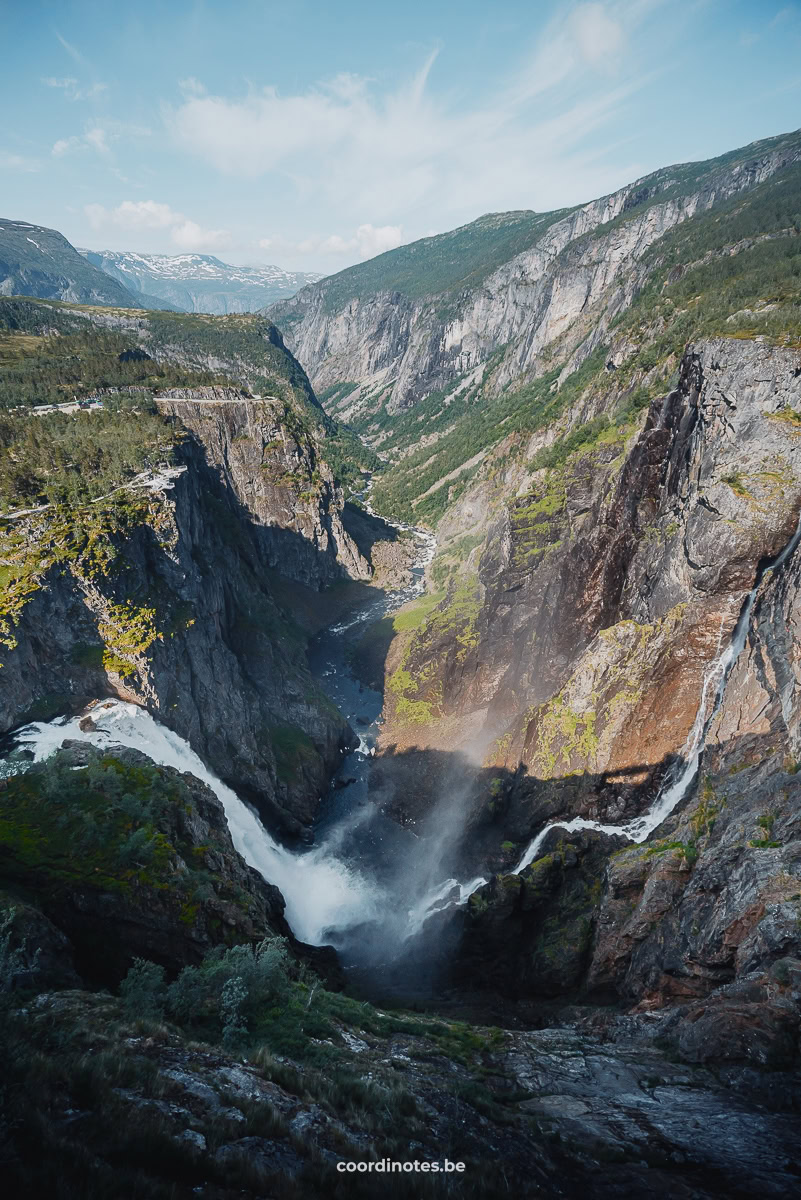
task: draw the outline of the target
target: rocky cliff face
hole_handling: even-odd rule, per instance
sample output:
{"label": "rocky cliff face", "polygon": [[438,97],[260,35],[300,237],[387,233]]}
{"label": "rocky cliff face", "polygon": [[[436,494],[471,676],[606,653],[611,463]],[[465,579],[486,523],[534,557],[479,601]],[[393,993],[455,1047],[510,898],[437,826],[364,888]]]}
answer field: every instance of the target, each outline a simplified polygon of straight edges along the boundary
{"label": "rocky cliff face", "polygon": [[[531,704],[491,751],[500,767],[523,763],[528,776],[505,784],[492,822],[522,848],[533,832],[555,817],[580,814],[618,825],[653,800],[663,768],[680,753],[699,706],[703,674],[725,648],[761,561],[777,554],[797,527],[801,495],[798,442],[801,431],[798,353],[734,339],[688,348],[677,389],[652,411],[611,475],[581,454],[567,460],[563,506],[552,505],[537,524],[548,547],[532,567],[514,566],[514,516],[497,530],[496,549],[481,563],[491,616],[480,635],[496,646],[532,644],[526,658],[537,659],[540,638],[547,640],[540,666],[527,675],[510,655],[497,694]],[[776,1064],[796,1053],[799,1019],[801,852],[797,835],[799,719],[799,557],[798,553],[762,578],[746,639],[709,732],[699,778],[679,809],[640,847],[601,833],[552,831],[533,865],[516,876],[500,875],[472,904],[464,959],[468,978],[488,963],[523,994],[607,996],[646,1009],[677,1005],[664,1032],[686,1057]],[[463,695],[479,695],[476,680],[489,678],[479,649]],[[526,620],[532,596],[537,626]],[[555,663],[563,673],[545,673],[545,662]]]}
{"label": "rocky cliff face", "polygon": [[[640,783],[681,747],[694,720],[705,668],[728,639],[762,557],[777,554],[795,529],[801,488],[798,460],[798,353],[738,339],[723,339],[687,349],[676,390],[654,402],[644,422],[607,428],[556,466],[536,469],[536,440],[529,450],[534,469],[527,474],[524,456],[514,471],[517,495],[502,505],[490,528],[480,566],[470,559],[438,607],[404,645],[405,699],[429,705],[422,721],[436,745],[436,719],[457,715],[486,738],[489,762],[514,769],[521,762],[540,779],[558,778],[577,770],[611,778],[621,770]],[[396,705],[392,737],[403,723],[403,709]]]}
{"label": "rocky cliff face", "polygon": [[[320,796],[350,734],[343,719],[315,686],[305,661],[305,640],[272,596],[268,554],[254,524],[234,503],[194,437],[180,446],[181,465],[151,484],[151,490],[125,491],[92,509],[88,526],[67,515],[46,512],[23,517],[9,525],[18,555],[21,547],[37,568],[10,619],[0,695],[3,728],[79,706],[95,696],[116,694],[138,702],[187,739],[221,777],[250,796],[268,821],[291,834],[300,834],[312,820]],[[310,553],[301,547],[295,560],[307,574],[312,570]],[[322,579],[335,562],[320,552]]]}
{"label": "rocky cliff face", "polygon": [[[166,362],[175,376],[202,371],[231,381],[230,385],[162,388],[151,401],[167,422],[157,444],[172,463],[151,461],[151,469],[87,503],[21,506],[17,497],[2,524],[0,729],[81,706],[92,698],[113,693],[141,704],[184,737],[221,777],[251,798],[267,821],[287,835],[305,835],[351,733],[345,721],[314,683],[305,659],[306,637],[292,618],[286,583],[303,585],[314,594],[338,581],[371,579],[374,544],[389,528],[365,516],[354,540],[344,527],[344,497],[322,452],[338,432],[320,407],[302,370],[286,351],[275,327],[258,317],[157,316],[75,309],[70,316],[82,329],[79,348],[95,365],[111,354],[105,331],[112,328],[145,363]],[[90,450],[93,424],[102,440],[105,413],[55,416],[46,436],[58,441],[61,420],[84,422]],[[154,391],[151,387],[102,389],[93,398],[135,390],[127,422],[143,427],[135,405]]]}
{"label": "rocky cliff face", "polygon": [[492,355],[501,356],[494,364],[491,390],[496,393],[527,372],[544,370],[550,363],[547,351],[558,343],[560,357],[576,366],[602,341],[611,322],[627,307],[648,276],[649,268],[642,260],[646,251],[673,227],[761,183],[801,158],[798,139],[776,139],[712,163],[665,169],[553,221],[530,247],[490,273],[477,289],[465,286],[455,294],[414,296],[402,290],[359,290],[355,267],[353,295],[328,299],[333,281],[323,280],[269,310],[318,390],[348,382],[359,386],[333,403],[348,420],[385,408],[389,414],[405,409],[433,391],[468,376],[474,384]]}
{"label": "rocky cliff face", "polygon": [[157,402],[160,411],[189,431],[203,448],[205,459],[217,476],[234,513],[238,508],[253,526],[267,564],[288,577],[316,588],[341,578],[369,579],[373,571],[342,524],[343,498],[311,435],[288,414],[285,403],[275,398],[251,399],[233,389],[202,388],[189,390],[173,389],[161,393]]}

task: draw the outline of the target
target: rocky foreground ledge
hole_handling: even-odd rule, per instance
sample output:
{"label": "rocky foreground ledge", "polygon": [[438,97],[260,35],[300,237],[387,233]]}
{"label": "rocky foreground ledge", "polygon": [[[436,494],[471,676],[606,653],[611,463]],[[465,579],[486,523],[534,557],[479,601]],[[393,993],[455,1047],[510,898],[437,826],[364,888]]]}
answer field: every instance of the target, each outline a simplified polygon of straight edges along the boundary
{"label": "rocky foreground ledge", "polygon": [[[61,1172],[90,1179],[91,1193],[71,1191],[63,1178],[57,1195],[108,1195],[123,1182],[132,1194],[151,1196],[259,1197],[380,1196],[391,1186],[380,1175],[337,1172],[338,1161],[465,1161],[458,1185],[420,1175],[394,1177],[389,1195],[423,1197],[438,1195],[616,1198],[650,1195],[694,1199],[796,1196],[801,1174],[797,1114],[790,1111],[794,1081],[745,1069],[721,1074],[674,1059],[659,1048],[660,1022],[647,1018],[594,1019],[601,1029],[555,1028],[532,1032],[491,1030],[378,1011],[347,1001],[323,1038],[304,1039],[303,1058],[258,1051],[248,1059],[187,1038],[161,1021],[135,1019],[108,994],[64,991],[40,994],[10,1014],[1,1038],[16,1059],[3,1088],[16,1107],[0,1123],[6,1174],[24,1183]],[[38,1101],[46,1161],[36,1153],[31,1105]]]}

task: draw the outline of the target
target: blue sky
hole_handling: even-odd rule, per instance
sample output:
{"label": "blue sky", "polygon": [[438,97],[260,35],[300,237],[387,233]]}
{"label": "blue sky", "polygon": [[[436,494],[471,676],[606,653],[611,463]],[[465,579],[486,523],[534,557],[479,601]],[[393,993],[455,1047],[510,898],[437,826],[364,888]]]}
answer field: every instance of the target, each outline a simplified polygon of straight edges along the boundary
{"label": "blue sky", "polygon": [[0,141],[0,215],[56,226],[76,245],[170,253],[200,250],[234,262],[274,262],[289,268],[332,271],[406,241],[454,227],[488,211],[556,208],[592,199],[662,165],[712,156],[753,140],[801,126],[801,0],[606,0],[573,4],[548,0],[406,0],[394,4],[348,0],[163,0],[116,7],[105,0],[0,0],[0,37],[4,41]]}

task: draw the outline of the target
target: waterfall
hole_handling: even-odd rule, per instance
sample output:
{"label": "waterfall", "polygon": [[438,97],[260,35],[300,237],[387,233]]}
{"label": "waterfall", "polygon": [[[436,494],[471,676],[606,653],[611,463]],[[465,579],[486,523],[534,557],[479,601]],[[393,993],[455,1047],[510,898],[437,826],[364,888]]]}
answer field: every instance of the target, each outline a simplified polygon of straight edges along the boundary
{"label": "waterfall", "polygon": [[[297,937],[312,944],[322,944],[336,935],[370,923],[379,931],[389,953],[421,930],[428,918],[442,910],[460,906],[488,880],[479,876],[463,883],[454,878],[421,880],[424,894],[414,897],[414,885],[403,890],[386,886],[342,855],[344,833],[370,817],[367,809],[349,814],[346,820],[334,825],[319,844],[308,850],[288,850],[270,836],[253,810],[207,768],[185,740],[159,723],[140,706],[117,700],[104,700],[90,705],[91,727],[83,718],[86,714],[28,725],[14,734],[17,744],[30,750],[38,762],[53,753],[67,740],[83,740],[107,751],[118,745],[136,748],[158,764],[189,772],[209,786],[223,805],[234,845],[248,864],[281,890],[286,902],[286,918]],[[746,642],[752,610],[765,573],[782,567],[801,541],[801,518],[794,534],[781,553],[758,572],[756,583],[744,602],[730,642],[705,673],[697,715],[682,752],[682,764],[677,774],[661,789],[649,811],[623,825],[608,825],[582,818],[550,823],[531,841],[512,873],[519,873],[534,861],[547,834],[556,827],[570,833],[583,828],[626,837],[636,844],[644,841],[684,798],[696,777],[709,728],[721,706],[729,675]],[[425,566],[433,554],[434,537],[416,530],[422,552],[415,567],[413,584],[393,594],[385,611],[391,611],[423,590]],[[362,616],[344,622],[330,631],[344,635]],[[363,740],[354,755],[362,758],[373,751]],[[22,769],[11,757],[5,770]],[[412,871],[405,881],[408,886],[414,875]]]}
{"label": "waterfall", "polygon": [[[99,700],[77,716],[30,724],[14,733],[15,744],[32,752],[36,762],[47,758],[67,740],[86,741],[106,751],[121,746],[139,750],[157,764],[191,774],[209,786],[223,805],[233,844],[245,861],[281,891],[286,903],[285,916],[296,937],[316,946],[361,924],[390,922],[395,939],[404,940],[418,928],[418,913],[427,902],[393,895],[368,872],[345,858],[341,849],[345,836],[371,817],[367,808],[350,813],[326,833],[321,842],[310,849],[290,850],[273,840],[254,811],[205,765],[182,737],[166,728],[138,705],[117,700]],[[412,569],[412,581],[405,587],[384,595],[352,617],[330,628],[338,636],[398,608],[424,591],[425,568],[433,556],[436,542],[432,534],[401,523],[391,523],[395,529],[415,534],[420,550]],[[362,736],[353,757],[364,760],[376,751]],[[0,774],[25,768],[16,754],[0,766]],[[91,726],[83,719],[90,715]]]}
{"label": "waterfall", "polygon": [[112,700],[96,702],[89,711],[94,728],[81,729],[84,715],[26,726],[15,734],[17,744],[32,751],[37,762],[50,756],[67,740],[83,740],[107,751],[122,745],[141,751],[158,764],[192,774],[210,787],[223,805],[233,843],[246,862],[279,888],[286,901],[286,918],[297,937],[312,944],[323,944],[325,931],[332,926],[344,928],[378,916],[384,898],[369,880],[322,845],[305,852],[293,852],[279,845],[267,832],[254,812],[201,761],[185,740],[159,723],[144,709],[132,703]]}
{"label": "waterfall", "polygon": [[[552,828],[560,828],[570,833],[583,828],[629,838],[634,843],[642,843],[663,822],[685,797],[696,778],[708,731],[722,704],[729,675],[746,643],[752,610],[763,579],[768,572],[779,569],[791,556],[801,540],[801,515],[799,520],[793,536],[781,552],[758,571],[755,584],[743,603],[738,620],[728,645],[706,671],[696,718],[682,751],[682,766],[677,776],[660,790],[651,808],[645,813],[625,825],[608,825],[582,818],[548,824],[530,843],[513,872],[517,875],[534,861],[545,838]],[[710,696],[712,697],[711,711],[707,712]]]}

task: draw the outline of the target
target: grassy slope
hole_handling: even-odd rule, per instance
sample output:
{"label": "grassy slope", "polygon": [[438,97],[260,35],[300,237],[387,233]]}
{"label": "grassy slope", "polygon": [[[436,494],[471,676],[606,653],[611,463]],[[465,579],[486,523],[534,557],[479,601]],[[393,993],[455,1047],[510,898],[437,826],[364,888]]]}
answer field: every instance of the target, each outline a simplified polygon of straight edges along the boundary
{"label": "grassy slope", "polygon": [[[146,466],[156,465],[162,448],[151,426],[156,419],[123,422],[118,412],[126,403],[106,399],[106,412],[68,417],[60,414],[38,418],[35,427],[24,414],[9,412],[22,406],[59,403],[92,396],[99,388],[136,389],[126,402],[143,414],[152,396],[163,388],[220,385],[242,388],[255,394],[277,395],[284,403],[286,425],[316,438],[336,477],[346,482],[357,479],[359,468],[374,466],[374,458],[350,431],[336,425],[322,410],[301,367],[284,348],[276,327],[259,315],[216,316],[120,311],[120,327],[107,327],[115,312],[31,299],[0,298],[0,404],[7,411],[0,424],[0,443],[7,452],[0,475],[0,501],[8,507],[41,499],[62,500],[67,476],[83,492],[98,495]],[[144,350],[149,357],[127,357],[132,350]],[[115,451],[124,441],[123,457]],[[80,444],[87,455],[75,453]],[[109,475],[109,463],[117,463]]]}

